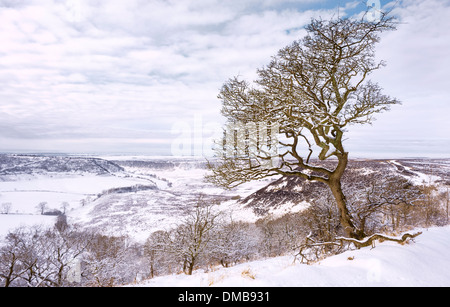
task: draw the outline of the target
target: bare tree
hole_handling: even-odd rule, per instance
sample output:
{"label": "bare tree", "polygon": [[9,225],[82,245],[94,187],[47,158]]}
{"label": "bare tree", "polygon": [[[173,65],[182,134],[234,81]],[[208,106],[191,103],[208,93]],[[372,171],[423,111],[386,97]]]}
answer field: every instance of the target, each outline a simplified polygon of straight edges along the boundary
{"label": "bare tree", "polygon": [[84,279],[84,283],[89,286],[104,287],[110,287],[121,283],[125,278],[126,273],[128,273],[126,269],[131,267],[131,263],[127,262],[129,243],[126,237],[114,237],[98,234],[93,234],[90,244],[82,260],[82,275]]}
{"label": "bare tree", "polygon": [[216,204],[211,204],[204,201],[201,195],[194,208],[194,209],[184,221],[175,229],[170,234],[170,253],[174,254],[183,265],[183,270],[187,275],[191,275],[194,268],[205,254],[205,252],[209,246],[213,237],[213,232],[218,226],[221,213],[214,209]]}
{"label": "bare tree", "polygon": [[415,224],[412,220],[412,211],[416,208],[423,195],[419,187],[414,185],[407,179],[401,176],[379,174],[378,176],[361,176],[357,177],[359,182],[345,189],[347,195],[349,200],[349,206],[353,214],[354,221],[359,232],[368,235],[385,231],[390,227],[392,231],[396,231],[409,223],[411,225]]}
{"label": "bare tree", "polygon": [[5,287],[16,286],[39,287],[47,286],[50,287],[58,287],[70,285],[67,279],[67,274],[70,269],[74,259],[81,258],[81,255],[89,244],[89,241],[84,233],[73,227],[66,227],[64,231],[60,231],[56,229],[44,229],[37,227],[31,227],[29,228],[20,228],[13,231],[8,234],[5,239],[6,244],[0,249],[0,281]]}
{"label": "bare tree", "polygon": [[448,223],[448,200],[444,206],[442,195],[440,197],[438,186],[431,184],[424,184],[420,187],[424,196],[418,203],[418,208],[417,212],[423,223],[425,227],[429,227],[433,225],[437,225],[441,226]]}
{"label": "bare tree", "polygon": [[23,247],[27,244],[24,235],[26,231],[23,227],[17,229],[13,232],[11,232],[6,236],[4,245],[0,249],[0,282],[3,287],[10,287],[16,285],[21,285],[21,279],[23,275],[30,268],[24,264],[23,260],[24,256],[24,251]]}
{"label": "bare tree", "polygon": [[[278,163],[267,164],[273,157],[263,150],[258,150],[250,155],[221,155],[221,160],[217,163],[209,163],[213,174],[206,176],[207,180],[223,187],[230,188],[249,181],[277,175],[296,176],[312,181],[322,182],[329,188],[336,202],[340,215],[340,222],[346,236],[353,238],[361,238],[365,235],[357,230],[348,207],[341,183],[341,179],[347,166],[349,154],[344,147],[344,136],[348,126],[358,124],[371,124],[374,114],[389,110],[390,106],[400,101],[383,94],[380,86],[368,79],[371,74],[385,65],[383,61],[375,62],[375,44],[379,42],[381,33],[395,29],[396,24],[393,18],[382,15],[379,21],[373,22],[363,20],[342,19],[326,21],[322,20],[313,20],[306,28],[308,35],[303,38],[280,50],[267,67],[258,70],[259,77],[253,85],[235,76],[223,85],[219,95],[222,102],[222,113],[232,125],[246,125],[252,122],[276,123],[283,138],[279,140]],[[331,159],[336,162],[325,166],[313,160],[314,156],[320,161]],[[225,142],[222,151],[233,144]],[[272,140],[268,140],[266,147],[270,147]],[[266,141],[262,140],[257,146]]]}
{"label": "bare tree", "polygon": [[37,206],[37,207],[39,210],[41,215],[43,215],[44,214],[47,207],[48,202],[47,204],[47,202],[40,202]]}
{"label": "bare tree", "polygon": [[66,210],[70,207],[70,204],[67,202],[65,201],[61,203],[61,207],[63,215],[64,214],[66,214]]}
{"label": "bare tree", "polygon": [[209,253],[208,257],[211,264],[220,263],[224,268],[243,261],[247,261],[257,256],[260,245],[260,233],[258,227],[254,224],[231,220],[220,225],[213,233],[213,239],[210,248],[208,249]]}
{"label": "bare tree", "polygon": [[144,254],[147,260],[147,263],[149,267],[149,277],[152,278],[158,275],[166,273],[171,273],[172,259],[169,259],[171,255],[170,250],[170,234],[166,231],[160,230],[152,233],[146,241],[144,247]]}
{"label": "bare tree", "polygon": [[449,193],[449,189],[447,186],[446,192],[447,193],[443,194],[443,198],[445,199],[445,204],[446,218],[446,222],[449,223],[449,210],[450,200]]}
{"label": "bare tree", "polygon": [[9,214],[11,210],[12,206],[12,203],[8,202],[6,203],[2,203],[0,209],[1,209],[1,213],[4,214]]}

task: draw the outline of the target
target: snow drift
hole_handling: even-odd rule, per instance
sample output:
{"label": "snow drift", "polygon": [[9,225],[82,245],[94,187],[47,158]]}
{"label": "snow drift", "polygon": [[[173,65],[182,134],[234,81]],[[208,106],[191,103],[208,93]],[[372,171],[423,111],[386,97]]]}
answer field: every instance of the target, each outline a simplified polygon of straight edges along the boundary
{"label": "snow drift", "polygon": [[408,244],[401,245],[393,242],[378,243],[375,248],[368,247],[357,250],[348,251],[338,255],[330,257],[318,263],[311,265],[302,264],[293,262],[294,258],[290,256],[279,257],[245,263],[229,268],[217,268],[207,272],[200,270],[190,276],[184,275],[178,275],[162,276],[133,285],[147,287],[205,287],[209,286],[228,287],[290,287],[309,286],[313,287],[322,286],[356,286],[360,287],[373,286],[403,286],[407,287],[450,286],[450,226],[426,229],[420,229],[423,233]]}

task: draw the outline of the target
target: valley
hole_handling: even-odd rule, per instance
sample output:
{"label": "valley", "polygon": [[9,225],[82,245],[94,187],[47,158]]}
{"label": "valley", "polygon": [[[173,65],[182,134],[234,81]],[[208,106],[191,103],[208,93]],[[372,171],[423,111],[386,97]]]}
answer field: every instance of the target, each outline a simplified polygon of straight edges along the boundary
{"label": "valley", "polygon": [[[253,222],[266,216],[281,216],[287,213],[300,211],[308,207],[317,195],[323,193],[324,187],[319,183],[306,182],[298,178],[290,178],[280,177],[247,183],[232,190],[224,190],[203,181],[203,176],[207,172],[205,160],[201,158],[181,157],[120,156],[82,157],[70,156],[0,155],[0,210],[0,234],[4,235],[9,231],[22,225],[39,224],[52,225],[56,218],[55,213],[65,213],[70,223],[78,224],[83,228],[96,230],[109,235],[127,235],[142,242],[152,233],[158,230],[166,230],[176,227],[177,223],[190,212],[200,196],[206,201],[220,203],[220,209],[233,216],[234,220]],[[444,191],[450,181],[450,159],[420,159],[366,160],[358,159],[350,162],[344,183],[349,186],[376,178],[388,177],[392,174],[398,174],[417,184],[434,182]],[[44,213],[38,206],[44,206]]]}

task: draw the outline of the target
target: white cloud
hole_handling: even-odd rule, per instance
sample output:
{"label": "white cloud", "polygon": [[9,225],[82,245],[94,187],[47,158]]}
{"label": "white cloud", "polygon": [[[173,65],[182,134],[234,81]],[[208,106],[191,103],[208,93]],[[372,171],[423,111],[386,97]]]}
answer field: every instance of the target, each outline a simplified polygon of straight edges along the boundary
{"label": "white cloud", "polygon": [[[1,0],[0,5],[0,83],[0,105],[1,137],[10,139],[0,143],[0,150],[37,146],[41,149],[65,151],[82,144],[85,150],[102,146],[110,151],[116,141],[120,150],[127,141],[135,148],[148,136],[148,141],[169,138],[172,126],[178,121],[191,122],[198,113],[212,122],[220,122],[220,101],[216,98],[219,88],[226,79],[238,74],[250,79],[254,78],[256,69],[266,64],[278,50],[304,34],[303,27],[313,16],[327,18],[336,13],[335,4],[320,0],[299,1],[213,0],[180,1],[158,0],[103,1],[65,0],[33,0],[9,1]],[[448,53],[448,7],[440,1],[411,1],[406,1],[394,11],[407,22],[396,32],[385,37],[378,53],[389,64],[378,77],[388,93],[401,99],[404,103],[403,110],[381,115],[379,121],[368,131],[369,135],[388,133],[391,124],[382,122],[382,118],[410,112],[409,117],[420,117],[423,98],[432,100],[426,110],[435,116],[445,102],[442,89],[446,86],[445,71],[449,66]],[[397,127],[398,133],[412,131],[405,115],[396,121],[406,123]],[[354,9],[355,0],[341,3],[341,11]],[[356,145],[365,130],[358,130]],[[429,120],[425,124],[429,126],[438,125]],[[69,146],[71,140],[75,140],[77,145]],[[150,149],[146,142],[143,151]]]}
{"label": "white cloud", "polygon": [[[351,138],[348,142],[350,151],[373,152],[373,149],[367,150],[363,148],[373,148],[369,143],[379,144],[378,150],[382,149],[383,144],[389,144],[389,148],[404,156],[413,155],[429,156],[434,155],[447,156],[450,149],[450,138],[447,133],[450,129],[450,121],[446,118],[450,111],[450,106],[448,98],[448,91],[450,84],[448,73],[450,66],[450,35],[448,31],[450,27],[450,2],[434,0],[425,1],[411,0],[406,0],[395,4],[392,13],[398,16],[400,22],[397,31],[384,34],[381,42],[377,48],[377,57],[387,62],[387,66],[377,72],[374,77],[384,89],[387,94],[397,98],[402,102],[402,106],[394,106],[390,112],[376,116],[378,120],[371,126],[359,126],[352,129]],[[438,143],[440,146],[431,146]]]}

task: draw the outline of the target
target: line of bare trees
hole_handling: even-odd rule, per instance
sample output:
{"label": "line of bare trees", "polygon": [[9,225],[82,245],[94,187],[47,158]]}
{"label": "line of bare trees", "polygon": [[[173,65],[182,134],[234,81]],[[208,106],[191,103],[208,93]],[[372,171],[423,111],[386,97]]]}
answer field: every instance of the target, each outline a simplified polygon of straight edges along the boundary
{"label": "line of bare trees", "polygon": [[[68,225],[64,215],[59,216],[54,228],[46,229],[36,227],[16,229],[0,241],[0,287],[113,286],[127,284],[161,275],[179,273],[192,274],[195,269],[209,270],[217,265],[227,267],[246,261],[289,254],[297,256],[299,260],[309,263],[351,248],[361,247],[354,242],[336,243],[345,233],[339,219],[339,209],[331,194],[324,193],[316,198],[307,210],[278,217],[267,216],[253,223],[232,220],[232,215],[222,212],[218,203],[212,203],[200,197],[190,213],[173,229],[153,232],[143,244],[134,242],[125,236],[114,237],[80,229],[73,225]],[[419,227],[439,226],[448,224],[448,194],[431,185],[413,185],[402,177],[391,177],[363,183],[357,181],[352,185],[348,185],[346,192],[348,204],[352,206],[353,218],[357,229],[374,238],[379,234],[397,235],[404,231]]]}
{"label": "line of bare trees", "polygon": [[106,236],[90,231],[84,231],[75,226],[67,224],[65,216],[61,214],[53,228],[31,227],[21,227],[9,233],[2,241],[0,249],[0,287],[56,287],[79,286],[110,286],[131,282],[135,276],[131,276],[136,270],[127,270],[136,264],[136,246],[132,245],[126,237],[114,237]]}
{"label": "line of bare trees", "polygon": [[[394,237],[404,232],[419,227],[442,226],[448,224],[448,195],[432,185],[414,185],[402,176],[373,177],[371,181],[357,181],[347,187],[348,202],[354,213],[353,219],[357,230],[367,234],[368,241],[348,241],[344,244],[339,245],[335,242],[346,235],[339,218],[339,209],[330,193],[324,193],[316,198],[310,208],[297,213],[290,213],[280,217],[267,216],[254,223],[238,222],[218,210],[219,206],[199,202],[191,215],[182,222],[180,226],[169,231],[159,231],[152,234],[145,244],[145,254],[150,262],[151,276],[183,272],[190,275],[195,268],[207,269],[216,265],[229,266],[254,259],[290,254],[295,255],[303,262],[310,263],[330,255],[339,253],[351,248],[357,248],[372,244],[372,240],[382,240],[385,236],[392,236],[392,241],[402,242],[416,235]],[[313,242],[322,242],[314,247]],[[333,244],[321,244],[324,242],[332,242]]]}
{"label": "line of bare trees", "polygon": [[353,213],[352,218],[356,231],[365,234],[363,241],[345,237],[338,219],[340,213],[330,193],[325,193],[314,201],[313,205],[301,215],[310,217],[303,221],[309,232],[296,246],[298,258],[307,263],[314,262],[327,256],[338,253],[350,248],[359,248],[375,244],[375,240],[389,240],[403,243],[409,238],[414,238],[417,234],[410,234],[405,237],[392,237],[403,232],[412,230],[419,227],[443,226],[449,223],[448,205],[450,196],[444,191],[440,190],[438,186],[424,183],[420,185],[414,184],[402,176],[387,176],[379,177],[375,176],[370,180],[356,181],[346,186],[345,191],[349,207]]}
{"label": "line of bare trees", "polygon": [[168,231],[158,231],[152,234],[145,243],[145,254],[150,262],[150,277],[157,275],[182,272],[190,276],[195,268],[206,268],[219,264],[225,267],[244,261],[256,258],[260,253],[259,243],[260,231],[255,224],[235,221],[220,210],[218,205],[199,201],[189,216],[177,227]]}

